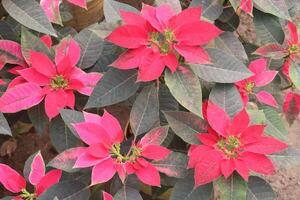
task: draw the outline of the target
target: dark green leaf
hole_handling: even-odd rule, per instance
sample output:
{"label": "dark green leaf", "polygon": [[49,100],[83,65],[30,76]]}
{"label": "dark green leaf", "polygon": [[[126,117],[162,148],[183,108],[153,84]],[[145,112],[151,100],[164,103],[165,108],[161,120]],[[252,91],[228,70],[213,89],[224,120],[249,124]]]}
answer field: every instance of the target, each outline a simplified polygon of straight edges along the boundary
{"label": "dark green leaf", "polygon": [[179,180],[175,185],[175,186],[171,195],[170,200],[213,200],[214,198],[214,193],[212,184],[209,184],[197,187],[198,188],[194,187],[194,178],[192,173],[184,178]]}
{"label": "dark green leaf", "polygon": [[51,200],[56,198],[60,200],[85,200],[89,199],[90,193],[89,186],[87,186],[80,182],[80,181],[73,180],[71,181],[66,181],[60,182],[52,186],[39,197],[38,196],[37,200]]}
{"label": "dark green leaf", "polygon": [[187,175],[187,165],[188,159],[186,155],[182,153],[177,152],[173,152],[166,158],[160,161],[156,161],[151,163],[161,172],[165,174],[170,177],[183,178]]}
{"label": "dark green leaf", "polygon": [[218,186],[221,193],[221,200],[246,200],[247,198],[247,184],[246,182],[242,177],[235,173],[230,177],[226,179],[223,177],[219,178],[217,182],[216,183]]}
{"label": "dark green leaf", "polygon": [[247,200],[273,200],[277,199],[276,195],[270,185],[264,180],[258,177],[252,176],[249,179],[247,193]]}
{"label": "dark green leaf", "polygon": [[218,105],[225,110],[225,112],[231,116],[232,117],[242,110],[243,108],[243,103],[239,92],[234,84],[216,84],[213,88],[208,99]]}
{"label": "dark green leaf", "polygon": [[61,117],[56,117],[55,119],[51,121],[49,129],[50,138],[55,148],[58,152],[61,152],[65,150],[70,148],[75,147],[78,145],[78,140],[73,134],[64,122]]}
{"label": "dark green leaf", "polygon": [[128,186],[124,185],[114,196],[113,199],[116,200],[143,200],[143,199],[138,190],[132,188]]}
{"label": "dark green leaf", "polygon": [[72,125],[72,123],[74,123],[83,122],[84,120],[83,113],[78,111],[66,109],[64,109],[60,111],[61,116],[65,123],[75,136],[78,137],[78,135],[76,131]]}
{"label": "dark green leaf", "polygon": [[152,86],[148,86],[143,89],[136,99],[133,105],[130,115],[130,124],[133,131],[135,135],[139,135],[149,130],[155,123],[159,122],[159,107],[158,94],[158,90],[153,84]]}
{"label": "dark green leaf", "polygon": [[164,112],[165,115],[169,124],[172,129],[181,139],[190,144],[198,144],[199,142],[197,137],[195,136],[199,133],[202,133],[207,131],[207,126],[205,122],[202,119],[195,115],[189,112],[169,111],[168,112]]}
{"label": "dark green leaf", "polygon": [[196,114],[201,117],[202,117],[202,92],[200,82],[197,76],[188,68],[183,68],[178,69],[176,72],[172,73],[168,70],[166,70],[165,77],[165,82],[173,96],[175,97],[180,104],[190,111]]}
{"label": "dark green leaf", "polygon": [[212,64],[192,64],[191,67],[194,72],[201,78],[206,81],[210,82],[227,83],[233,83],[242,80],[251,76],[252,74],[244,64],[243,62],[239,60],[235,57],[219,49],[207,49],[208,54],[209,53],[211,60]]}
{"label": "dark green leaf", "polygon": [[127,99],[131,96],[137,91],[139,87],[139,83],[136,83],[137,74],[136,70],[129,70],[123,71],[112,68],[107,72],[105,73],[94,89],[90,97],[86,106],[84,107],[89,108],[98,107],[102,107],[118,103]]}
{"label": "dark green leaf", "polygon": [[190,7],[202,6],[202,16],[212,21],[216,20],[222,13],[223,11],[223,7],[219,0],[192,0]]}
{"label": "dark green leaf", "polygon": [[276,16],[287,20],[291,20],[288,10],[288,7],[285,1],[286,0],[253,0],[255,4],[256,5],[265,12],[272,14]]}
{"label": "dark green leaf", "polygon": [[56,33],[44,12],[38,3],[34,0],[2,0],[2,4],[5,9],[9,14],[12,17],[17,21],[23,25],[29,28],[39,32],[51,35],[57,37]]}
{"label": "dark green leaf", "polygon": [[278,18],[272,15],[264,13],[258,10],[254,9],[253,16],[254,14],[254,22],[257,38],[259,42],[263,45],[273,43],[277,43],[282,44],[284,40],[285,36],[281,25]]}
{"label": "dark green leaf", "polygon": [[29,109],[28,110],[27,112],[30,119],[37,133],[42,134],[43,134],[49,122],[49,120],[45,112],[44,104],[42,103],[39,104]]}
{"label": "dark green leaf", "polygon": [[224,8],[223,12],[220,16],[215,22],[215,25],[221,29],[221,30],[233,32],[234,31],[237,29],[240,23],[240,19],[238,15],[236,14],[235,10],[231,7],[227,7],[225,8]]}

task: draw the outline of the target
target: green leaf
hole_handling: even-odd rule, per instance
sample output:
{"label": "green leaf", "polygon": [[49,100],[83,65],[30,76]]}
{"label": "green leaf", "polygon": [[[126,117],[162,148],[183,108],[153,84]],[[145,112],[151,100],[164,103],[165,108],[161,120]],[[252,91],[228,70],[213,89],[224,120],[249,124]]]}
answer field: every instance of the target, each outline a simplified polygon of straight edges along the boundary
{"label": "green leaf", "polygon": [[212,89],[211,94],[210,92],[209,100],[218,105],[228,114],[232,117],[238,113],[243,109],[243,103],[239,92],[234,84],[216,84]]}
{"label": "green leaf", "polygon": [[144,133],[154,126],[154,124],[158,122],[159,120],[159,108],[158,93],[158,89],[153,85],[143,88],[143,89],[136,99],[132,107],[132,109],[130,115],[130,124],[133,131],[136,136]]}
{"label": "green leaf", "polygon": [[242,177],[235,173],[228,178],[226,179],[223,177],[219,178],[216,182],[216,183],[219,188],[221,198],[219,199],[224,200],[246,200],[247,198],[247,184],[243,179]]}
{"label": "green leaf", "polygon": [[190,7],[194,7],[201,6],[202,8],[202,16],[207,19],[213,21],[217,19],[222,13],[223,11],[223,7],[219,0],[192,0],[191,4],[190,2]]}
{"label": "green leaf", "polygon": [[72,125],[73,123],[77,123],[82,122],[84,121],[84,117],[82,112],[77,111],[68,109],[62,109],[60,112],[62,118],[64,122],[75,136],[78,138],[80,138],[79,137],[76,131]]}
{"label": "green leaf", "polygon": [[236,31],[240,23],[240,19],[238,15],[236,14],[235,10],[231,7],[225,7],[221,15],[219,17],[215,22],[215,25],[220,28],[220,29],[224,31],[228,31],[232,32]]}
{"label": "green leaf", "polygon": [[190,111],[196,114],[201,117],[202,117],[202,92],[200,82],[197,76],[188,68],[184,68],[182,67],[172,74],[169,70],[166,70],[165,77],[165,82],[169,89],[172,94],[180,104]]}
{"label": "green leaf", "polygon": [[170,200],[213,200],[214,198],[214,193],[212,184],[208,184],[201,186],[197,187],[194,187],[194,178],[192,173],[190,174],[184,178],[177,181],[174,187],[173,191],[171,195]]}
{"label": "green leaf", "polygon": [[95,33],[87,28],[85,29],[84,29],[78,34],[73,38],[79,43],[81,50],[81,56],[80,60],[77,65],[81,68],[84,69],[88,68],[95,64],[99,57],[103,49],[103,40]]}
{"label": "green leaf", "polygon": [[37,1],[33,0],[2,0],[2,4],[5,9],[9,14],[12,17],[21,24],[29,28],[39,32],[51,35],[55,37],[57,36],[56,33],[48,19],[43,10],[40,6]]}
{"label": "green leaf", "polygon": [[264,13],[258,10],[254,9],[253,16],[254,14],[254,24],[256,32],[257,38],[260,44],[264,45],[272,43],[277,43],[282,44],[284,40],[285,36],[284,32],[278,18],[276,16]]}
{"label": "green leaf", "polygon": [[293,62],[291,62],[289,73],[291,80],[296,88],[299,90],[300,90],[300,64]]}
{"label": "green leaf", "polygon": [[269,155],[268,157],[271,158],[275,165],[278,169],[288,169],[298,165],[300,165],[300,150],[292,147],[289,147],[283,151]]}
{"label": "green leaf", "polygon": [[4,115],[2,114],[4,113],[0,113],[0,134],[5,135],[13,136],[12,135],[12,133],[8,123]]}
{"label": "green leaf", "polygon": [[28,115],[37,133],[42,134],[43,134],[49,122],[49,120],[45,112],[44,104],[42,103],[38,104],[38,105],[31,108],[27,110]]}
{"label": "green leaf", "polygon": [[104,0],[104,12],[105,20],[110,23],[117,23],[121,18],[119,11],[121,10],[133,12],[138,13],[139,11],[135,8],[127,4],[118,2],[113,0]]}
{"label": "green leaf", "polygon": [[23,56],[27,63],[30,64],[30,53],[31,51],[35,51],[40,52],[46,54],[49,58],[53,58],[54,57],[50,52],[48,48],[40,39],[40,38],[31,33],[27,28],[23,27],[22,26],[21,33],[21,48]]}
{"label": "green leaf", "polygon": [[155,4],[158,6],[166,4],[170,5],[175,13],[180,13],[182,9],[181,6],[180,1],[178,0],[155,0]]}
{"label": "green leaf", "polygon": [[115,104],[125,100],[135,94],[139,87],[139,83],[136,83],[137,75],[137,70],[127,70],[125,71],[112,68],[107,72],[105,73],[94,89],[85,107],[86,108],[102,107]]}
{"label": "green leaf", "polygon": [[168,157],[160,161],[156,161],[151,163],[161,172],[165,174],[170,177],[183,178],[187,175],[187,166],[188,158],[185,154],[177,152],[172,152]]}
{"label": "green leaf", "polygon": [[249,179],[247,191],[247,200],[273,200],[277,199],[275,192],[273,190],[269,184],[264,180],[258,177],[252,176]]}
{"label": "green leaf", "polygon": [[64,150],[78,146],[79,141],[78,140],[73,134],[64,122],[60,116],[52,120],[49,128],[49,132],[51,141],[57,151],[60,152],[64,151]]}
{"label": "green leaf", "polygon": [[207,127],[206,122],[197,116],[192,113],[188,112],[172,111],[164,112],[164,113],[170,126],[175,133],[177,135],[183,140],[189,144],[199,144],[198,138],[195,136],[199,133],[202,133],[207,131]]}
{"label": "green leaf", "polygon": [[215,39],[215,45],[217,49],[219,49],[223,50],[239,59],[240,60],[244,61],[243,62],[248,60],[247,54],[246,53],[244,47],[238,38],[231,32],[225,32]]}
{"label": "green leaf", "polygon": [[226,52],[219,49],[214,49],[210,48],[212,49],[207,49],[208,54],[209,53],[211,60],[212,64],[192,64],[191,67],[195,74],[196,74],[201,78],[206,81],[210,82],[227,83],[234,83],[241,80],[245,79],[251,76],[252,74],[244,64],[243,62],[239,60],[235,57],[231,55]]}
{"label": "green leaf", "polygon": [[66,181],[60,182],[54,185],[45,191],[42,195],[38,197],[38,200],[51,200],[56,198],[60,200],[84,200],[89,199],[90,193],[90,191],[89,186],[84,185],[83,183],[77,180],[69,180],[71,181]]}
{"label": "green leaf", "polygon": [[266,123],[267,127],[266,126],[265,132],[269,135],[277,138],[281,140],[287,140],[287,136],[288,132],[286,129],[282,119],[276,111],[272,108],[267,106],[263,106],[263,111],[266,119]]}
{"label": "green leaf", "polygon": [[113,199],[116,200],[143,200],[143,199],[138,190],[132,188],[128,186],[124,185],[114,196]]}
{"label": "green leaf", "polygon": [[253,0],[256,5],[265,12],[272,14],[276,16],[287,20],[291,20],[288,10],[288,7],[285,1],[286,0]]}

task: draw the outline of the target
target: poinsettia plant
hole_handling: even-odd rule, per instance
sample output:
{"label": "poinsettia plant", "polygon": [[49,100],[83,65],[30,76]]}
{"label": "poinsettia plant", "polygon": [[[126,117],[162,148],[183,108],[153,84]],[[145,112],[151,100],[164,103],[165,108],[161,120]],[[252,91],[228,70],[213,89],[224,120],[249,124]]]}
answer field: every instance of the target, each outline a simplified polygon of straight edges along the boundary
{"label": "poinsettia plant", "polygon": [[[0,198],[20,200],[98,200],[146,200],[150,199],[169,200],[213,200],[216,196],[223,200],[257,200],[276,199],[277,195],[266,179],[278,170],[300,164],[300,151],[289,144],[287,127],[297,122],[300,112],[300,52],[299,31],[300,2],[290,0],[157,0],[136,6],[135,1],[89,0],[2,0],[1,4],[6,12],[0,23],[0,135],[12,142],[20,139],[20,125],[33,127],[34,133],[46,137],[52,147],[53,156],[41,156],[47,152],[37,150],[24,163],[23,175],[5,159],[0,159]],[[68,17],[78,13],[70,11],[70,4],[85,13],[94,9],[92,5],[103,6],[104,19],[77,32],[78,28],[67,25]],[[244,18],[250,19],[255,29],[255,40],[249,40],[236,29]],[[21,144],[16,149],[26,150]]]}

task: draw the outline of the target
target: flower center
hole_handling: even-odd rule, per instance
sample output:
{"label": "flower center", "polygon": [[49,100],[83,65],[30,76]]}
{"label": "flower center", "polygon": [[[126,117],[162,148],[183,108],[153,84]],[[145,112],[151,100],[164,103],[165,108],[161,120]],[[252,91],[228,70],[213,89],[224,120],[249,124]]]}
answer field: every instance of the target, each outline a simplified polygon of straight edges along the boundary
{"label": "flower center", "polygon": [[50,85],[52,89],[57,89],[66,88],[68,85],[68,80],[65,79],[63,75],[57,75],[53,78],[52,79]]}
{"label": "flower center", "polygon": [[23,189],[21,192],[23,193],[20,195],[23,200],[35,200],[36,198],[36,194],[28,192],[26,189]]}
{"label": "flower center", "polygon": [[289,54],[295,54],[300,52],[300,50],[299,45],[295,44],[294,44],[289,48],[288,52],[289,50]]}
{"label": "flower center", "polygon": [[248,82],[245,87],[245,89],[248,93],[252,93],[253,90],[255,86],[256,85],[252,82]]}
{"label": "flower center", "polygon": [[217,148],[221,150],[227,157],[232,158],[236,158],[238,155],[238,151],[237,151],[240,146],[241,145],[238,137],[234,136],[230,136],[226,139],[221,139],[217,144]]}
{"label": "flower center", "polygon": [[163,54],[168,54],[172,49],[172,44],[176,42],[175,40],[175,36],[172,30],[166,29],[163,34],[162,34],[158,32],[151,32],[149,38],[149,44],[151,47],[158,48],[159,52]]}
{"label": "flower center", "polygon": [[141,152],[143,151],[136,146],[132,146],[132,147],[126,155],[123,155],[121,152],[121,144],[114,144],[111,149],[110,152],[111,157],[116,159],[118,163],[126,163],[124,162],[129,161],[134,162],[137,158],[141,156]]}

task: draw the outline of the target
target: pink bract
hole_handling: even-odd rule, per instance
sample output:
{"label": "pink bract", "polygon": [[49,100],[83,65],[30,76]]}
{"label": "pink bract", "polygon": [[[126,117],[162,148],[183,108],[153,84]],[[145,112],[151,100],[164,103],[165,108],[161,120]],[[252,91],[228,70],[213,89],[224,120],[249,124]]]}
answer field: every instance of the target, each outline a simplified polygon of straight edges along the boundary
{"label": "pink bract", "polygon": [[252,15],[253,9],[253,1],[251,0],[241,0],[240,4],[240,8],[245,12],[248,14]]}
{"label": "pink bract", "polygon": [[147,137],[136,144],[132,144],[130,151],[125,156],[122,150],[122,143],[124,139],[124,134],[118,121],[118,120],[106,111],[105,110],[102,117],[95,114],[88,113],[84,113],[85,122],[77,123],[73,125],[82,141],[88,145],[77,158],[74,168],[81,168],[92,167],[92,171],[91,184],[93,185],[109,181],[117,172],[122,181],[124,181],[127,175],[136,174],[137,176],[143,183],[154,186],[160,186],[160,176],[158,170],[148,160],[161,160],[169,155],[170,151],[164,147],[160,146],[154,142],[147,142]]}
{"label": "pink bract", "polygon": [[202,145],[192,145],[189,152],[189,159],[188,168],[195,168],[195,185],[197,186],[205,184],[217,179],[222,175],[227,179],[235,170],[247,181],[251,171],[265,175],[273,174],[275,170],[273,163],[266,155],[281,151],[288,147],[286,144],[272,137],[264,135],[265,125],[249,125],[249,117],[246,111],[243,110],[231,119],[223,110],[209,101],[207,111],[207,119],[210,126],[207,133],[199,133],[198,137]]}
{"label": "pink bract", "polygon": [[[203,46],[218,36],[221,32],[217,27],[210,23],[201,20],[201,7],[188,8],[177,15],[169,5],[162,5],[157,7],[153,7],[145,4],[139,14],[124,11],[120,11],[121,16],[123,21],[123,25],[115,29],[107,38],[107,40],[128,50],[119,57],[111,66],[121,69],[128,69],[139,68],[138,81],[151,81],[160,77],[166,66],[173,72],[178,68],[180,57],[184,58],[187,63],[198,63],[205,64],[210,63],[210,57],[202,47]],[[185,20],[188,16],[189,20]]]}
{"label": "pink bract", "polygon": [[[75,99],[74,92],[76,91],[85,95],[90,95],[94,87],[101,77],[101,74],[97,73],[87,73],[80,69],[76,65],[80,58],[80,48],[74,40],[70,39],[65,39],[57,46],[56,50],[55,63],[46,55],[40,52],[31,51],[30,58],[31,67],[23,69],[17,71],[20,76],[16,78],[11,82],[7,91],[0,97],[0,110],[5,113],[12,113],[27,109],[40,103],[45,98],[45,111],[50,120],[59,114],[60,109],[67,107],[74,109],[75,103]],[[42,40],[50,45],[52,42],[47,37]]]}
{"label": "pink bract", "polygon": [[33,198],[39,197],[40,195],[53,185],[59,182],[62,174],[62,170],[51,170],[46,173],[45,170],[45,166],[44,161],[39,151],[37,154],[35,154],[32,160],[28,177],[29,182],[34,186],[34,191],[32,192],[27,191],[26,186],[26,181],[24,177],[23,177],[17,172],[15,170],[4,164],[0,164],[0,183],[9,191],[18,195],[13,199],[19,199],[32,197]]}
{"label": "pink bract", "polygon": [[241,96],[244,102],[244,104],[248,104],[249,99],[248,95],[253,94],[251,95],[255,95],[258,101],[265,104],[273,107],[277,107],[278,106],[276,101],[274,97],[269,92],[262,90],[258,92],[255,92],[254,89],[268,85],[269,83],[273,81],[278,72],[273,70],[268,70],[267,67],[267,59],[258,59],[251,62],[248,68],[252,71],[254,75],[244,80],[237,82],[236,84],[241,94]]}

